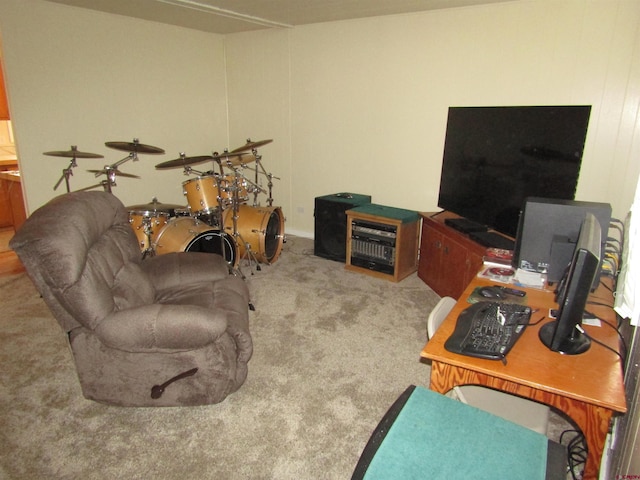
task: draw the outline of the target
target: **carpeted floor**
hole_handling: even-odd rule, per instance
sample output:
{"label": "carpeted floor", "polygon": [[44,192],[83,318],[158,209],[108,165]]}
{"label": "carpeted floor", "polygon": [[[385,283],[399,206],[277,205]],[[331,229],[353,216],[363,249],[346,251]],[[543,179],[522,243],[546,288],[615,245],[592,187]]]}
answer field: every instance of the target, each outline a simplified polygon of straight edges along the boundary
{"label": "carpeted floor", "polygon": [[2,364],[0,402],[0,479],[121,479],[348,479],[370,434],[391,403],[409,384],[428,385],[429,369],[418,357],[426,339],[426,317],[439,298],[414,274],[398,284],[345,270],[343,264],[313,256],[313,240],[290,237],[278,261],[247,278],[256,311],[249,313],[255,348],[246,384],[220,404],[206,407],[151,409],[109,407],[83,399],[63,333],[24,274],[1,277],[0,360]]}

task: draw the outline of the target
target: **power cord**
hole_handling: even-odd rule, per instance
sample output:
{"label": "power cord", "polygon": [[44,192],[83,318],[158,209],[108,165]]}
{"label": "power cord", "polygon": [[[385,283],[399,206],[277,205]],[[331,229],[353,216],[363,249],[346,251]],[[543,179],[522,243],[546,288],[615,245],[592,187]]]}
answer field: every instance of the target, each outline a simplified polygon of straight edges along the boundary
{"label": "power cord", "polygon": [[579,430],[564,430],[560,436],[559,443],[564,445],[563,441],[565,436],[573,433],[576,435],[567,442],[567,456],[569,472],[574,480],[581,480],[584,469],[584,465],[586,464],[588,450],[587,449],[584,435]]}
{"label": "power cord", "polygon": [[[624,337],[620,331],[619,326],[617,326],[608,321],[598,317],[592,313],[585,310],[585,313],[597,319],[601,322],[607,325],[616,331],[622,346],[623,352],[619,353],[609,347],[605,345],[603,345],[613,351],[621,358],[623,367],[623,369],[626,363],[626,359],[628,348]],[[595,340],[593,340],[597,343],[602,343]]]}

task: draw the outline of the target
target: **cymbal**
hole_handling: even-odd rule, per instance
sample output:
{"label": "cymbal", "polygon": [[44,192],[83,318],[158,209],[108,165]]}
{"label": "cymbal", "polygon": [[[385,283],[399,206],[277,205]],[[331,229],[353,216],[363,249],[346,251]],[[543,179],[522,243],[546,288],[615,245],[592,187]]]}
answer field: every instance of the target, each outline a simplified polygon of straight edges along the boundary
{"label": "cymbal", "polygon": [[183,167],[209,161],[221,161],[223,166],[234,166],[239,165],[253,161],[254,157],[246,160],[247,161],[243,161],[239,158],[249,154],[243,153],[239,153],[225,152],[221,154],[186,157],[182,157],[157,164],[155,168],[158,169],[165,169],[177,167]]}
{"label": "cymbal", "polygon": [[166,204],[159,202],[157,198],[153,198],[152,202],[145,204],[135,205],[125,207],[130,211],[153,211],[166,212],[173,213],[175,210],[184,209],[187,207],[186,206],[174,204]]}
{"label": "cymbal", "polygon": [[110,148],[123,151],[139,153],[150,154],[163,154],[166,152],[164,150],[158,147],[143,144],[139,143],[137,139],[134,139],[133,142],[106,142],[105,145]]}
{"label": "cymbal", "polygon": [[272,139],[269,139],[260,141],[252,142],[247,142],[247,144],[241,147],[235,148],[237,149],[232,150],[232,153],[241,152],[242,152],[255,149],[274,141]]}
{"label": "cymbal", "polygon": [[136,178],[138,179],[142,177],[135,175],[122,172],[116,169],[104,169],[102,170],[87,170],[87,172],[93,173],[97,176],[100,174],[104,174],[108,176],[111,172],[117,176],[125,177],[130,178]]}
{"label": "cymbal", "polygon": [[176,159],[167,161],[160,163],[155,166],[156,169],[165,169],[177,167],[182,167],[196,164],[201,163],[207,161],[213,161],[214,157],[210,155],[205,155],[203,156],[185,157],[181,157]]}
{"label": "cymbal", "polygon": [[71,149],[67,151],[51,151],[42,153],[45,155],[58,157],[75,158],[104,158],[103,155],[85,152],[78,151],[76,146],[71,146]]}
{"label": "cymbal", "polygon": [[222,166],[227,166],[229,167],[243,165],[253,162],[255,159],[254,155],[244,159],[240,157],[250,154],[246,153],[234,152],[224,152],[213,157],[213,159],[217,161],[220,159]]}

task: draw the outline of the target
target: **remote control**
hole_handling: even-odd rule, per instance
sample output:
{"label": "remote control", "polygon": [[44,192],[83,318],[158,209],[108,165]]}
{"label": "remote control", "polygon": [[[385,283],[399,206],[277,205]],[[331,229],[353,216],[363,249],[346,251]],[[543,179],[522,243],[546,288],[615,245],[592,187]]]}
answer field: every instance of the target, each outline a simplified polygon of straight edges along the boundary
{"label": "remote control", "polygon": [[525,292],[521,290],[495,285],[494,287],[500,288],[506,294],[515,296],[522,297],[526,296],[526,292]]}

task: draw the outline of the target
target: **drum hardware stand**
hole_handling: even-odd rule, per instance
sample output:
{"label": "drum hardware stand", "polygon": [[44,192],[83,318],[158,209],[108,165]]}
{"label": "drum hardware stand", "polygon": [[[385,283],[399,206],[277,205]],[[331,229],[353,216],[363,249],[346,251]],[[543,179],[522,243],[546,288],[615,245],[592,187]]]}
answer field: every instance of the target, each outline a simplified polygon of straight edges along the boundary
{"label": "drum hardware stand", "polygon": [[142,221],[145,235],[147,239],[147,246],[142,253],[142,260],[148,257],[152,257],[156,255],[155,246],[152,242],[153,229],[151,224],[153,220],[149,217],[143,217]]}
{"label": "drum hardware stand", "polygon": [[[270,208],[273,203],[272,191],[274,186],[272,179],[280,180],[280,178],[275,176],[271,173],[267,173],[263,166],[261,162],[262,156],[257,154],[257,149],[252,149],[252,154],[254,155],[256,164],[262,172],[268,179],[268,192],[267,203]],[[254,206],[258,206],[257,197],[259,192],[254,192]],[[255,179],[256,185],[258,182],[258,167],[255,170]],[[263,189],[262,192],[267,193]]]}
{"label": "drum hardware stand", "polygon": [[[235,275],[236,269],[240,274],[243,281],[245,278],[240,269],[233,266],[230,261],[232,259],[227,259],[227,253],[225,247],[225,234],[223,222],[223,208],[222,197],[219,195],[217,195],[218,207],[217,218],[218,226],[220,233],[220,244],[221,254],[223,258],[229,266],[229,273]],[[220,192],[221,187],[220,176],[216,174],[213,174],[218,192]]]}
{"label": "drum hardware stand", "polygon": [[252,275],[254,274],[253,269],[253,262],[255,262],[257,271],[261,271],[260,265],[252,251],[249,243],[245,242],[238,230],[238,226],[237,222],[238,218],[239,203],[239,178],[241,175],[238,169],[234,168],[234,182],[232,188],[232,206],[233,236],[236,243],[239,246],[241,241],[245,250],[244,255],[238,260],[238,270],[241,274],[243,279],[246,277],[241,273],[240,265],[241,261],[244,257],[248,260],[248,264]]}
{"label": "drum hardware stand", "polygon": [[67,193],[71,192],[70,191],[70,185],[69,178],[73,175],[72,168],[77,167],[76,158],[72,158],[68,167],[62,170],[62,175],[53,188],[54,192],[59,186],[63,180],[65,181]]}

